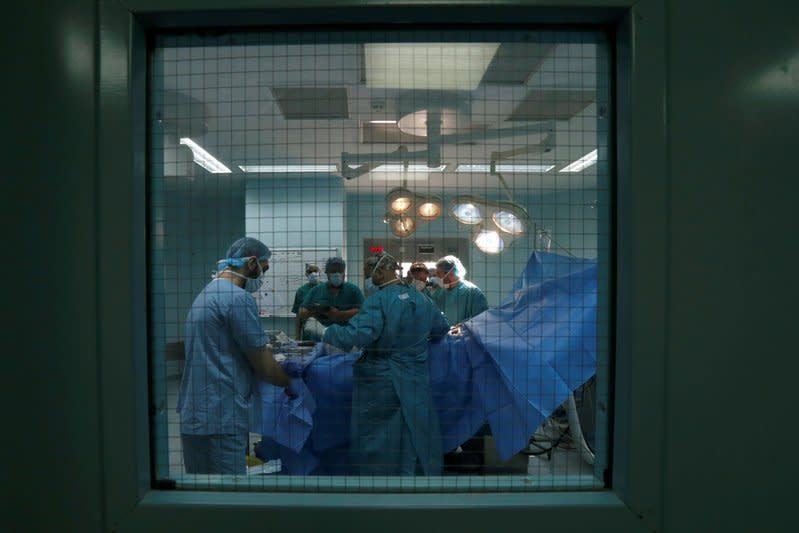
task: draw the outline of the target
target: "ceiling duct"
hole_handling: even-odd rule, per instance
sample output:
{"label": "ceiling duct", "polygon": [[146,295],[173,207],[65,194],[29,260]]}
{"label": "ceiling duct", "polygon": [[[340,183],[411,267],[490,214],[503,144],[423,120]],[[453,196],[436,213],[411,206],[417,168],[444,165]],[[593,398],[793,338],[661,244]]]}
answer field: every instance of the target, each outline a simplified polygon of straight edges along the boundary
{"label": "ceiling duct", "polygon": [[520,101],[507,120],[512,122],[519,121],[548,120],[569,120],[582,111],[596,99],[596,92],[592,90],[535,90],[529,92],[522,101]]}

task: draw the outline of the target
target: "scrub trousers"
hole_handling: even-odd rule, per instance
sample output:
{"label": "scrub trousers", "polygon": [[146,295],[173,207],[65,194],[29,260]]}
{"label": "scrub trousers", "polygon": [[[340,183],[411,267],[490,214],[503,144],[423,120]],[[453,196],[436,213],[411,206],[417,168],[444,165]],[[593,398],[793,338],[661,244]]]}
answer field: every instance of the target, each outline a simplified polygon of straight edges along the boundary
{"label": "scrub trousers", "polygon": [[195,435],[181,434],[184,463],[187,474],[219,474],[242,475],[246,474],[247,432],[239,435]]}

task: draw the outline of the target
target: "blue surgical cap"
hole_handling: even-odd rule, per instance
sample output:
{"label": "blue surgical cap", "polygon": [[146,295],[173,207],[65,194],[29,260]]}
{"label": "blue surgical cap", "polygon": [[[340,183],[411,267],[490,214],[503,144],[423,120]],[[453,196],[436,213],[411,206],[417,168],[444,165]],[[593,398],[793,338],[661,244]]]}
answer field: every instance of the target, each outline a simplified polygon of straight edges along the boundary
{"label": "blue surgical cap", "polygon": [[335,256],[330,258],[326,261],[325,268],[326,274],[332,267],[339,266],[345,269],[345,264],[344,260],[340,257]]}
{"label": "blue surgical cap", "polygon": [[244,237],[235,241],[229,248],[226,254],[226,258],[218,262],[222,264],[237,267],[243,266],[249,258],[255,256],[260,261],[268,260],[272,254],[268,247],[260,241],[251,237]]}
{"label": "blue surgical cap", "polygon": [[446,272],[453,271],[455,276],[462,279],[466,274],[466,269],[458,258],[452,255],[447,255],[437,261],[436,266],[439,269]]}

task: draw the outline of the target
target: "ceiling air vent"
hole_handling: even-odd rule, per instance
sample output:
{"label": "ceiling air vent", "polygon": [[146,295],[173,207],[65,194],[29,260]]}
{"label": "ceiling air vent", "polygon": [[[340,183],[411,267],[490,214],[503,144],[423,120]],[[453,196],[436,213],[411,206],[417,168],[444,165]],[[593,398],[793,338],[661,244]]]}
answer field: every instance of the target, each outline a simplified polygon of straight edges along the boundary
{"label": "ceiling air vent", "polygon": [[498,49],[483,77],[482,84],[517,85],[523,85],[540,67],[544,60],[554,47],[552,44],[532,43],[502,43]]}
{"label": "ceiling air vent", "polygon": [[285,119],[290,120],[329,119],[344,119],[349,118],[347,92],[346,88],[323,88],[289,87],[287,88],[272,88],[272,93]]}

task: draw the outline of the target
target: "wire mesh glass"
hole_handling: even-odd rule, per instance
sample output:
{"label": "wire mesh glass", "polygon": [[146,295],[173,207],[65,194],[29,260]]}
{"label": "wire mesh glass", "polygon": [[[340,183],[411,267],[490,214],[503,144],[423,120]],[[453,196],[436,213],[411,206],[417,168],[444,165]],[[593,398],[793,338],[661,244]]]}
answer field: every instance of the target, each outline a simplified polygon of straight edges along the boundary
{"label": "wire mesh glass", "polygon": [[[156,36],[151,49],[149,103],[149,232],[151,421],[155,478],[188,489],[408,492],[573,489],[603,488],[610,444],[605,415],[609,362],[612,182],[610,158],[612,124],[610,55],[607,35],[597,31],[421,30],[172,33]],[[269,247],[269,257],[229,251],[232,243],[247,235]],[[292,382],[264,374],[262,356],[274,357]]]}

